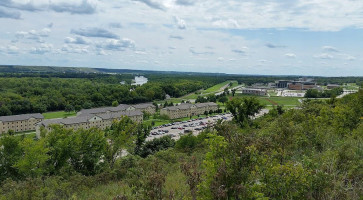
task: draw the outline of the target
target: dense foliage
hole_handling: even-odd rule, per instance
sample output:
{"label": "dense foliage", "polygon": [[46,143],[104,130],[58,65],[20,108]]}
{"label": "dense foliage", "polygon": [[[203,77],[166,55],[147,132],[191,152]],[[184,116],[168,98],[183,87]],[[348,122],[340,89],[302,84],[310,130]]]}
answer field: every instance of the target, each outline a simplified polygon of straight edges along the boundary
{"label": "dense foliage", "polygon": [[329,90],[319,91],[315,89],[310,89],[306,92],[304,97],[307,98],[329,98],[336,97],[343,93],[343,89],[339,87],[340,88],[336,88]]}
{"label": "dense foliage", "polygon": [[[134,124],[127,116],[105,131],[95,129],[74,131],[55,126],[52,132],[37,140],[28,137],[7,135],[0,138],[0,199],[87,199],[91,198],[98,199],[213,199],[358,199],[362,198],[363,138],[363,90],[359,92],[334,101],[309,101],[304,103],[301,108],[283,111],[279,108],[275,108],[268,114],[249,123],[244,123],[247,116],[251,116],[259,107],[257,102],[250,98],[234,100],[228,104],[231,110],[236,109],[235,122],[218,122],[214,129],[208,129],[196,137],[191,134],[183,136],[176,143],[169,136],[146,142],[149,129],[145,126]],[[124,156],[123,150],[127,150],[130,155]],[[250,110],[246,104],[253,105]]]}
{"label": "dense foliage", "polygon": [[131,81],[130,76],[124,75],[88,75],[82,75],[86,78],[71,78],[47,77],[23,77],[23,75],[19,77],[6,77],[0,78],[0,116],[5,115],[53,111],[69,109],[74,110],[79,110],[83,108],[88,108],[106,106],[111,106],[113,102],[133,104],[165,99],[165,95],[168,94],[174,97],[179,97],[203,88],[207,88],[224,80],[221,78],[189,76],[184,77],[171,75],[163,78],[161,75],[150,75],[150,82],[141,86],[122,85],[119,83],[123,80]]}

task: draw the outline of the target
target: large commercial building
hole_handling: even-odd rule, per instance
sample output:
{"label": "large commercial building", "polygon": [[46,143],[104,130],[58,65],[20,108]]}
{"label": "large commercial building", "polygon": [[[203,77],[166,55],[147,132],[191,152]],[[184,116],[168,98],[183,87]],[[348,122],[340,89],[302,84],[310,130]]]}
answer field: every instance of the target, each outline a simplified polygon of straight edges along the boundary
{"label": "large commercial building", "polygon": [[66,118],[62,119],[55,119],[45,120],[37,124],[36,131],[37,136],[40,137],[40,131],[42,126],[46,131],[51,131],[51,125],[57,124],[62,126],[66,128],[71,128],[75,130],[80,129],[88,129],[94,127],[99,128],[103,130],[112,125],[113,121],[120,120],[122,116],[126,116],[130,117],[133,121],[138,123],[142,122],[143,118],[143,113],[138,110],[133,110],[129,111],[110,112],[106,113],[104,112],[88,114],[83,113],[75,117]]}
{"label": "large commercial building", "polygon": [[279,88],[287,88],[291,90],[306,90],[314,88],[317,86],[313,79],[303,78],[298,78],[300,79],[296,81],[288,80],[279,80],[275,82],[276,87]]}
{"label": "large commercial building", "polygon": [[166,107],[166,108],[161,109],[160,114],[163,115],[167,115],[170,119],[174,119],[187,117],[204,114],[206,110],[208,112],[213,111],[217,111],[219,106],[215,103],[211,102],[206,102],[208,103],[200,103],[194,104],[184,103],[177,106]]}
{"label": "large commercial building", "polygon": [[39,113],[34,113],[36,114],[25,114],[21,115],[5,116],[0,117],[0,133],[5,133],[11,130],[15,132],[21,132],[35,130],[36,126],[36,124],[44,120],[44,116]]}
{"label": "large commercial building", "polygon": [[265,96],[267,95],[267,91],[266,89],[262,89],[248,88],[243,88],[242,91],[243,94],[248,94],[252,95]]}
{"label": "large commercial building", "polygon": [[316,83],[315,82],[301,81],[294,81],[288,84],[288,89],[293,90],[305,90],[312,89],[316,87]]}

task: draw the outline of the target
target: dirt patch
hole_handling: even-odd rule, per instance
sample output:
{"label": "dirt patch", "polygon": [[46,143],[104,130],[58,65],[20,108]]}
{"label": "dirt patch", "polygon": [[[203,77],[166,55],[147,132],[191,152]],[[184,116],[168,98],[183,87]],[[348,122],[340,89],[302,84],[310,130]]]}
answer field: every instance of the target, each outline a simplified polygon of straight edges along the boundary
{"label": "dirt patch", "polygon": [[274,105],[278,105],[279,104],[274,101],[270,99],[267,98],[265,99]]}

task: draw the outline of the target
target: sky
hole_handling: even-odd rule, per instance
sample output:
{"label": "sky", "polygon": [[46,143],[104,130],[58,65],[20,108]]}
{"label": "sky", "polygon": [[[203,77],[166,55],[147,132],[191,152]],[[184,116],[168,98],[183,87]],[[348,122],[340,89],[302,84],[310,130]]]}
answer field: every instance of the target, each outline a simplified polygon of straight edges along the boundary
{"label": "sky", "polygon": [[342,76],[363,76],[363,0],[358,0],[71,0],[0,0],[0,65],[35,65],[127,69],[223,73],[236,74]]}

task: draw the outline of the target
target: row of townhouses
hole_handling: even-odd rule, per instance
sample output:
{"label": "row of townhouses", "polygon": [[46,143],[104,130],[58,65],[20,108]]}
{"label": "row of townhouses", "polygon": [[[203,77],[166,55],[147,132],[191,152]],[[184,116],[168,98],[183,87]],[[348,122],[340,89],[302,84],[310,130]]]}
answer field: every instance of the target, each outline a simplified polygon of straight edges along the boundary
{"label": "row of townhouses", "polygon": [[11,130],[15,132],[19,132],[30,131],[35,130],[36,126],[39,122],[43,121],[44,117],[41,113],[35,113],[33,114],[14,115],[10,116],[1,116],[0,119],[0,133],[5,133]]}
{"label": "row of townhouses", "polygon": [[121,118],[121,116],[129,116],[133,120],[138,122],[142,121],[143,116],[143,112],[148,112],[152,114],[156,113],[155,106],[150,103],[142,103],[144,104],[129,105],[121,104],[116,107],[109,107],[90,109],[85,109],[78,112],[76,117],[72,117],[63,119],[59,119],[45,120],[43,115],[39,113],[8,116],[0,116],[0,133],[4,133],[10,130],[17,132],[32,131],[40,129],[41,125],[47,128],[51,124],[58,124],[62,125],[66,127],[79,128],[88,128],[96,126],[100,128],[106,127],[108,123],[111,124],[113,120],[117,120]]}
{"label": "row of townhouses", "polygon": [[60,119],[55,119],[45,120],[37,124],[36,131],[37,137],[40,137],[41,128],[43,127],[46,131],[51,131],[51,125],[57,124],[62,126],[66,128],[71,128],[75,130],[80,129],[89,129],[93,127],[96,127],[102,130],[106,129],[106,128],[111,126],[114,120],[120,120],[123,116],[127,116],[135,122],[141,123],[143,119],[143,112],[136,110],[130,111],[121,111],[115,112],[103,113],[83,114],[75,117]]}
{"label": "row of townhouses", "polygon": [[208,102],[206,103],[199,103],[195,104],[183,103],[179,105],[175,106],[168,107],[161,109],[160,114],[163,115],[167,115],[170,119],[174,119],[187,117],[204,114],[206,110],[208,112],[212,111],[216,111],[218,110],[218,106],[216,103],[212,102]]}

